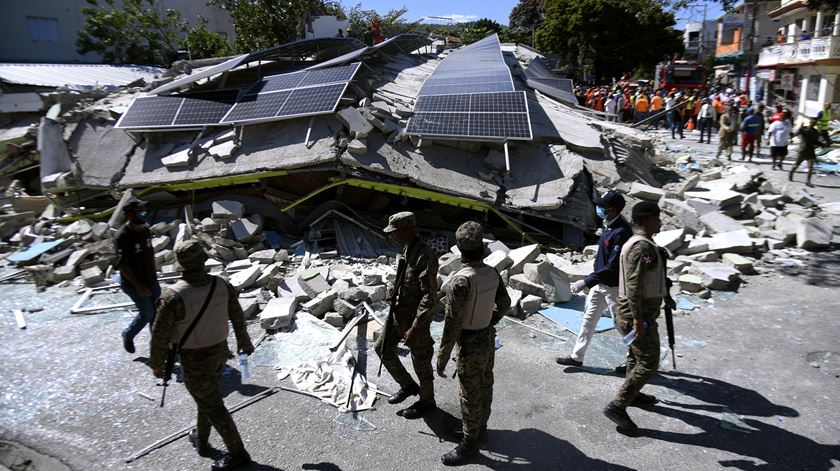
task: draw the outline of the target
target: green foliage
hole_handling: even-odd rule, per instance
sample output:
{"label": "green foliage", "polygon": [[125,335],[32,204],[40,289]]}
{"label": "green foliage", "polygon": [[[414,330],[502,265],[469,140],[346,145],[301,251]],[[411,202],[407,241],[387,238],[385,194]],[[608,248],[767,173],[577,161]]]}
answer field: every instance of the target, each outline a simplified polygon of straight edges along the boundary
{"label": "green foliage", "polygon": [[495,21],[487,18],[483,18],[469,24],[470,27],[478,29],[485,29],[493,32],[494,33],[499,33],[502,29],[501,25]]}
{"label": "green foliage", "polygon": [[533,28],[542,20],[542,13],[540,9],[540,0],[520,0],[518,4],[513,7],[509,16],[509,28],[518,28],[530,31]]}
{"label": "green foliage", "polygon": [[532,45],[532,34],[530,30],[522,28],[504,27],[499,33],[499,38],[502,43],[518,43],[526,45]]}
{"label": "green foliage", "polygon": [[367,28],[371,26],[371,22],[375,19],[380,20],[380,27],[382,36],[387,38],[403,33],[416,32],[421,30],[421,25],[417,22],[408,22],[403,17],[409,10],[405,7],[389,10],[386,14],[381,15],[374,10],[366,10],[362,9],[361,2],[350,9],[348,16],[350,23],[350,29],[357,37],[361,38]]}
{"label": "green foliage", "polygon": [[81,54],[92,52],[100,54],[104,62],[155,65],[169,67],[178,49],[178,42],[187,25],[178,11],[168,9],[163,11],[157,0],[121,0],[122,8],[118,7],[113,0],[87,0],[89,5],[80,9],[86,18],[76,40],[77,51]]}
{"label": "green foliage", "polygon": [[218,33],[212,32],[206,29],[207,20],[200,16],[200,23],[188,29],[187,36],[180,43],[181,47],[188,50],[192,59],[199,59],[213,57],[225,57],[233,54],[233,49],[231,45],[224,36]]}
{"label": "green foliage", "polygon": [[840,11],[840,0],[808,0],[808,8],[815,11],[820,10]]}
{"label": "green foliage", "polygon": [[216,5],[230,12],[236,33],[236,48],[238,52],[243,53],[262,49],[297,40],[303,36],[302,22],[305,12],[315,16],[326,15],[333,15],[340,19],[347,18],[339,1],[331,0],[209,0],[210,4]]}
{"label": "green foliage", "polygon": [[464,44],[470,44],[496,33],[500,33],[503,29],[500,24],[490,19],[483,18],[476,21],[464,24],[465,27],[460,37]]}
{"label": "green foliage", "polygon": [[578,70],[592,70],[597,78],[605,80],[621,76],[624,72],[633,70],[640,66],[651,68],[662,59],[682,50],[681,34],[673,28],[675,22],[673,14],[663,10],[661,0],[546,0],[543,4],[544,20],[536,32],[536,48],[545,53],[558,53]]}

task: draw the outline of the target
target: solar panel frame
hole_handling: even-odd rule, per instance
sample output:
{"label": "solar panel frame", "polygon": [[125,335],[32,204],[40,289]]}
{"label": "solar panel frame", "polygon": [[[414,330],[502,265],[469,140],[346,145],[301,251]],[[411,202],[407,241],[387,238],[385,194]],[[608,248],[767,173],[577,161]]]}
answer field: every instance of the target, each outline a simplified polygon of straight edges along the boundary
{"label": "solar panel frame", "polygon": [[279,112],[293,91],[289,90],[282,90],[278,91],[244,96],[240,98],[227,114],[221,119],[220,123],[225,124],[233,124],[249,122],[258,122],[266,120],[272,120]]}
{"label": "solar panel frame", "polygon": [[[120,117],[115,126],[116,128],[129,129],[146,129],[169,128],[174,120],[183,102],[183,96],[142,96],[134,99],[126,112]],[[150,113],[143,115],[143,109],[149,109]],[[140,116],[147,116],[146,120],[134,121],[140,119]],[[132,112],[140,114],[135,119]]]}
{"label": "solar panel frame", "polygon": [[183,95],[183,101],[172,124],[174,126],[215,125],[219,124],[221,119],[226,115],[235,103],[239,93],[239,90],[226,90],[224,91],[217,91]]}
{"label": "solar panel frame", "polygon": [[[339,102],[344,94],[348,85],[348,81],[343,83],[329,84],[321,86],[296,89],[292,91],[292,94],[280,110],[277,115],[286,118],[323,114],[335,112]],[[313,104],[320,104],[318,108],[313,108]]]}

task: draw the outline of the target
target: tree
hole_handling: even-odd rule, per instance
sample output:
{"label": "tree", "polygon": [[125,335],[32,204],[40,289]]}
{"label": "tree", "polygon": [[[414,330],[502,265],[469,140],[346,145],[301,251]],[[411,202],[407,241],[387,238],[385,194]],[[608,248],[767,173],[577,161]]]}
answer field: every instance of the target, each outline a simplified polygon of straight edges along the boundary
{"label": "tree", "polygon": [[501,32],[503,28],[500,24],[490,19],[484,18],[465,24],[465,28],[461,35],[461,39],[465,45],[473,43],[493,34]]}
{"label": "tree", "polygon": [[540,9],[540,0],[520,0],[518,4],[514,6],[509,15],[509,28],[518,28],[530,31],[542,20],[542,13]]}
{"label": "tree", "polygon": [[597,78],[605,80],[620,76],[624,71],[636,69],[640,66],[651,68],[662,59],[682,50],[682,41],[680,33],[673,29],[675,22],[673,14],[663,10],[661,0],[545,0],[543,6],[544,20],[536,32],[536,47],[546,53],[557,53],[578,70],[591,69]]}
{"label": "tree", "polygon": [[350,9],[348,16],[350,23],[350,28],[356,36],[361,37],[373,20],[380,20],[381,35],[386,38],[394,36],[403,33],[416,32],[421,29],[421,25],[417,22],[409,22],[402,17],[409,11],[405,6],[398,9],[392,9],[383,15],[381,15],[374,10],[363,10],[360,3]]}
{"label": "tree", "polygon": [[840,0],[808,0],[808,8],[815,11],[820,10],[827,11],[840,11]]}
{"label": "tree", "polygon": [[305,14],[318,15],[332,15],[342,19],[346,17],[340,2],[333,0],[209,0],[211,4],[216,5],[230,12],[236,33],[236,48],[238,52],[243,53],[263,49],[293,41],[303,37],[302,21]]}
{"label": "tree", "polygon": [[522,28],[505,27],[498,33],[499,35],[500,42],[505,43],[518,43],[528,45],[532,45],[532,35],[530,30]]}
{"label": "tree", "polygon": [[80,9],[86,18],[76,40],[77,51],[81,54],[92,52],[99,53],[105,63],[124,63],[169,66],[177,53],[179,40],[188,25],[178,12],[170,9],[162,10],[157,0],[121,0],[122,8],[118,8],[113,0],[87,0],[89,5]]}
{"label": "tree", "polygon": [[212,32],[206,29],[207,20],[203,17],[200,17],[199,24],[192,27],[188,30],[187,35],[180,43],[181,47],[188,50],[192,59],[197,59],[213,57],[221,57],[228,56],[233,54],[233,49],[225,37],[218,33]]}

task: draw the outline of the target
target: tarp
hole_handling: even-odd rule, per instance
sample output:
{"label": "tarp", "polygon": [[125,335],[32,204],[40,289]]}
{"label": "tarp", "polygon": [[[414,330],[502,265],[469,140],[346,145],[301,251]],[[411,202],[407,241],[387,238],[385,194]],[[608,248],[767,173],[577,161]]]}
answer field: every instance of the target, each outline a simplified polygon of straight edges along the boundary
{"label": "tarp", "polygon": [[[538,312],[547,318],[555,322],[567,330],[573,333],[578,333],[580,329],[583,318],[583,314],[585,306],[585,296],[573,296],[569,302],[551,306]],[[614,323],[612,318],[606,317],[601,317],[597,323],[595,331],[600,332],[606,331],[614,328]]]}
{"label": "tarp", "polygon": [[22,262],[28,262],[55,248],[65,241],[62,239],[58,239],[58,240],[36,244],[31,246],[25,250],[16,253],[8,257],[7,261],[19,263]]}

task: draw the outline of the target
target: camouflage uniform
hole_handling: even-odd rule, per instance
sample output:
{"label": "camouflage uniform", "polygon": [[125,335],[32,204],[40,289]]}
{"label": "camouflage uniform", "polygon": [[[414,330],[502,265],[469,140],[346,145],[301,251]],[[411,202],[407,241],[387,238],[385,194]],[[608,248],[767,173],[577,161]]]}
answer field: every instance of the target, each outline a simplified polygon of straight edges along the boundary
{"label": "camouflage uniform", "polygon": [[[636,236],[627,242],[627,252],[622,254],[621,269],[624,292],[619,297],[619,314],[615,321],[620,333],[627,335],[633,328],[634,313],[639,313],[642,320],[647,322],[644,335],[636,340],[630,345],[625,380],[612,403],[623,409],[632,403],[648,380],[658,371],[660,356],[660,344],[657,321],[664,296],[666,266],[658,247],[647,237],[633,243],[640,233],[636,232]],[[642,285],[644,280],[654,280],[657,288],[649,292],[661,295],[655,296],[642,296],[643,290],[647,288]]]}
{"label": "camouflage uniform", "polygon": [[[437,371],[443,371],[448,361],[455,343],[460,347],[457,360],[457,375],[460,382],[459,394],[462,412],[462,425],[465,440],[476,439],[481,429],[486,427],[491,412],[494,378],[493,373],[495,350],[495,325],[509,308],[511,301],[501,277],[495,295],[495,307],[490,327],[480,330],[461,330],[466,312],[462,309],[470,296],[470,282],[466,276],[455,276],[447,286],[446,315],[445,326],[437,361]],[[466,263],[467,266],[478,267],[486,266],[482,260]]]}
{"label": "camouflage uniform", "polygon": [[730,161],[737,133],[736,129],[736,118],[727,112],[721,116],[719,124],[719,141],[716,158],[720,158],[721,154],[725,153]]}
{"label": "camouflage uniform", "polygon": [[[230,454],[244,451],[244,446],[234,421],[225,406],[219,387],[219,379],[230,355],[227,340],[205,348],[181,349],[179,354],[186,388],[196,402],[197,410],[197,436],[199,440],[206,443],[209,437],[211,425],[221,436]],[[176,328],[176,323],[185,319],[186,313],[184,302],[180,295],[171,289],[165,288],[157,304],[157,316],[153,329],[149,364],[152,369],[163,369],[170,341]],[[227,315],[232,326],[239,346],[250,345],[251,342],[246,329],[243,312],[238,301],[238,295],[232,286],[221,279],[217,279],[216,290],[227,290]],[[177,260],[185,269],[182,279],[194,287],[204,287],[211,283],[213,277],[204,272],[203,265],[206,255],[199,262],[192,266],[180,256]],[[192,241],[185,244],[198,244]]]}
{"label": "camouflage uniform", "polygon": [[417,237],[414,242],[404,250],[402,255],[406,261],[406,268],[404,278],[398,292],[391,294],[398,299],[388,339],[381,335],[377,340],[374,347],[384,366],[401,388],[407,389],[416,384],[401,362],[396,351],[399,342],[405,335],[408,329],[414,327],[415,337],[413,344],[408,346],[411,352],[412,363],[420,384],[420,402],[434,402],[433,372],[431,363],[434,350],[434,342],[429,331],[437,298],[437,282],[438,262],[436,256],[429,246]]}

